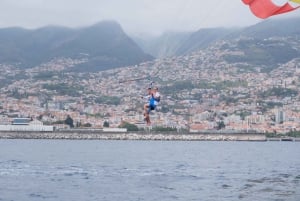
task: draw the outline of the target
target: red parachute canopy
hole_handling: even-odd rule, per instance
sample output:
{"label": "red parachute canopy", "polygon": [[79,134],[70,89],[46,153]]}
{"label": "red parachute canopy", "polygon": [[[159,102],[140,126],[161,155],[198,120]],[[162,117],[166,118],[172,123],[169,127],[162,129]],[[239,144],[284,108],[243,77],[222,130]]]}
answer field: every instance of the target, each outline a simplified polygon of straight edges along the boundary
{"label": "red parachute canopy", "polygon": [[260,18],[267,18],[271,16],[288,12],[292,11],[299,8],[299,5],[298,6],[294,6],[290,3],[292,2],[296,4],[299,4],[300,2],[300,0],[290,0],[288,1],[284,4],[280,6],[275,4],[272,0],[242,0],[247,6],[248,4],[250,8],[254,15]]}

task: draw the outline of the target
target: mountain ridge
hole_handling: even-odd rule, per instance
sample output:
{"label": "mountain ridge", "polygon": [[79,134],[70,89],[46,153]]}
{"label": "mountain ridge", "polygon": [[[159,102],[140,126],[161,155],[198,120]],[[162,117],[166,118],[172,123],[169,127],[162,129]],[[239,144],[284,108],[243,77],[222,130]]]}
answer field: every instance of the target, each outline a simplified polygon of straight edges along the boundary
{"label": "mountain ridge", "polygon": [[117,23],[113,21],[104,21],[88,27],[74,29],[70,28],[55,26],[48,26],[32,30],[20,28],[10,28],[0,29],[0,56],[0,62],[5,63],[18,64],[19,67],[24,68],[30,68],[57,57],[69,57],[74,59],[82,57],[83,52],[87,57],[87,62],[80,66],[76,66],[76,70],[81,71],[96,71],[124,66],[137,64],[144,61],[152,60],[153,57],[143,52],[143,51],[130,37],[126,35],[121,26]]}
{"label": "mountain ridge", "polygon": [[[172,37],[166,37],[163,33],[163,35],[151,38],[150,43],[155,43],[159,46],[154,49],[148,48],[152,46],[151,45],[147,39],[144,40],[140,37],[138,40],[134,37],[133,37],[141,47],[144,51],[149,53],[160,58],[165,57],[178,56],[188,54],[194,51],[200,50],[206,48],[211,45],[218,41],[223,40],[233,40],[237,38],[244,37],[251,37],[259,39],[263,39],[271,37],[279,37],[300,36],[300,27],[298,24],[300,17],[294,17],[296,18],[276,19],[265,20],[259,23],[247,27],[233,28],[226,28],[222,27],[216,28],[203,28],[198,30],[194,32],[179,32],[178,35],[184,35],[184,37],[179,40],[181,41],[176,41],[176,37],[178,37],[175,32],[172,33]],[[168,52],[168,54],[161,55],[153,54],[154,50],[158,52],[163,52],[160,50],[169,49],[172,45],[168,44],[176,44],[176,49]]]}
{"label": "mountain ridge", "polygon": [[[243,45],[238,44],[234,47],[250,57],[242,56],[237,56],[228,58],[227,62],[233,61],[248,62],[250,58],[257,59],[257,52],[263,53],[267,57],[256,60],[262,62],[251,62],[254,64],[272,65],[285,59],[280,55],[286,55],[292,58],[298,55],[298,51],[294,51],[291,42],[286,43],[283,49],[276,45],[276,41],[272,42],[272,47],[263,40],[278,37],[291,37],[297,41],[300,36],[300,27],[296,25],[300,18],[299,18],[266,20],[254,25],[242,28],[212,28],[200,29],[194,32],[169,32],[157,37],[135,37],[127,35],[123,30],[120,24],[114,21],[103,21],[86,27],[76,28],[71,28],[59,26],[48,26],[30,30],[18,27],[0,28],[0,63],[4,63],[14,64],[21,68],[31,68],[52,60],[54,58],[61,58],[82,59],[86,62],[82,62],[73,67],[72,70],[82,72],[100,71],[108,69],[134,65],[157,58],[161,58],[186,55],[196,51],[205,49],[221,41],[233,41],[243,38],[252,38],[255,40],[248,42],[242,41]],[[284,53],[286,49],[289,55]],[[279,60],[274,57],[281,57]]]}

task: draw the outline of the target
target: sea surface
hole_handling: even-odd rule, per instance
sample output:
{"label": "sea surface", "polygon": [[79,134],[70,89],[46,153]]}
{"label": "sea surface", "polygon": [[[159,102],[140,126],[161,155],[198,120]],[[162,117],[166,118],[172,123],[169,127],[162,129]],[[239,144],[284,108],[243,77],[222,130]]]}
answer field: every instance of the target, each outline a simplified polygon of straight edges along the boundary
{"label": "sea surface", "polygon": [[296,142],[217,142],[157,141],[106,141],[30,140],[0,140],[0,201],[115,201],[221,201],[225,200],[232,201],[238,200],[253,201],[300,201],[300,143]]}

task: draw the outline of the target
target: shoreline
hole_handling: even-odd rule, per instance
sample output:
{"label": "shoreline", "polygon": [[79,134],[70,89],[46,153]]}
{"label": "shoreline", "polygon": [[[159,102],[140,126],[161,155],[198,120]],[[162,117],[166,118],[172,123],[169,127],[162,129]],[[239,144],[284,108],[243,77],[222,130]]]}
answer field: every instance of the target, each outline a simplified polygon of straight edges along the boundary
{"label": "shoreline", "polygon": [[11,132],[7,131],[5,132],[0,132],[0,139],[52,139],[75,140],[133,140],[166,141],[263,141],[268,141],[268,140],[265,134],[238,133],[227,134],[219,133],[204,134],[202,133],[190,133],[186,134],[174,133],[161,133],[121,132],[116,133],[106,132],[94,132],[84,131],[86,132],[78,131],[79,132],[74,131],[70,132],[66,131],[44,132]]}
{"label": "shoreline", "polygon": [[84,130],[73,131],[75,130],[66,131],[43,132],[23,131],[25,132],[15,131],[0,131],[0,139],[29,139],[70,140],[134,140],[157,141],[255,141],[264,142],[268,141],[270,142],[274,141],[295,142],[300,142],[300,138],[290,137],[282,137],[284,138],[274,137],[268,138],[265,134],[261,133],[185,133],[181,134],[176,132],[160,132],[154,133],[148,132],[103,132],[90,130],[82,131]]}

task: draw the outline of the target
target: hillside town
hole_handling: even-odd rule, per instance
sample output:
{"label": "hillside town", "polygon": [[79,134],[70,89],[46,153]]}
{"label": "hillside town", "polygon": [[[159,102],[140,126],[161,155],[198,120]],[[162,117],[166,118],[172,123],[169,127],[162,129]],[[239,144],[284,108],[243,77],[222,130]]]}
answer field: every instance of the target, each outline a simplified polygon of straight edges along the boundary
{"label": "hillside town", "polygon": [[151,127],[169,127],[192,132],[247,132],[270,133],[283,133],[300,130],[300,58],[293,59],[285,63],[275,66],[266,71],[264,65],[257,65],[246,62],[230,62],[223,58],[244,56],[245,52],[233,47],[234,43],[226,41],[221,41],[206,49],[196,51],[188,55],[154,60],[137,65],[97,72],[75,72],[71,69],[78,64],[84,64],[86,59],[55,58],[49,62],[33,68],[23,69],[13,65],[1,64],[0,69],[0,124],[11,124],[13,118],[20,117],[28,117],[47,125],[52,125],[58,128],[68,128],[63,122],[69,116],[73,119],[75,128],[102,128],[106,122],[112,128],[120,126],[124,122],[134,124],[141,128],[146,128],[143,113],[143,105],[148,101],[141,98],[150,85],[158,87],[161,94],[161,100],[157,110],[151,113]]}

